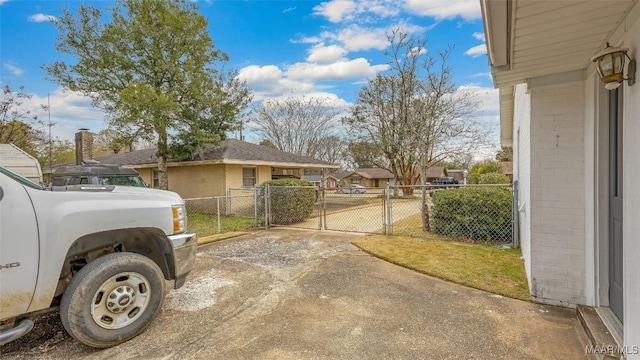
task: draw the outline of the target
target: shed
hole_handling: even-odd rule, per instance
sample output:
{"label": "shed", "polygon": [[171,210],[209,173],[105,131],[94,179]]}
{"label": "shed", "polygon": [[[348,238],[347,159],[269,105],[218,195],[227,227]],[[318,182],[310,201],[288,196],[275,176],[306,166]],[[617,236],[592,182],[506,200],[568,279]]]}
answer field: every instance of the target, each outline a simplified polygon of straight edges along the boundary
{"label": "shed", "polygon": [[39,162],[33,157],[13,144],[0,144],[0,165],[37,183],[42,181],[42,171]]}

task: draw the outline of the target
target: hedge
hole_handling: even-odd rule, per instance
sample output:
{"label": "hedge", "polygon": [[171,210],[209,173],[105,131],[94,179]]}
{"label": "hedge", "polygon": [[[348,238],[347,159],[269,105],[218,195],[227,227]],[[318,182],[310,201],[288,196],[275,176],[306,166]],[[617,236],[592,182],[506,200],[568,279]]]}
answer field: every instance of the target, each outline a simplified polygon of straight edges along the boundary
{"label": "hedge", "polygon": [[432,231],[447,236],[457,238],[466,238],[481,242],[507,242],[512,240],[512,194],[509,188],[503,187],[468,187],[464,188],[443,190],[437,191],[433,194],[430,223]]}
{"label": "hedge", "polygon": [[[284,178],[265,182],[261,185],[269,185],[271,222],[274,224],[283,225],[300,222],[310,217],[314,210],[316,199],[316,192],[311,182],[305,180]],[[261,190],[260,196],[263,204],[264,195]]]}
{"label": "hedge", "polygon": [[497,173],[493,172],[494,173],[489,173],[481,174],[479,177],[479,184],[507,184],[511,183],[510,179],[505,175],[501,173]]}

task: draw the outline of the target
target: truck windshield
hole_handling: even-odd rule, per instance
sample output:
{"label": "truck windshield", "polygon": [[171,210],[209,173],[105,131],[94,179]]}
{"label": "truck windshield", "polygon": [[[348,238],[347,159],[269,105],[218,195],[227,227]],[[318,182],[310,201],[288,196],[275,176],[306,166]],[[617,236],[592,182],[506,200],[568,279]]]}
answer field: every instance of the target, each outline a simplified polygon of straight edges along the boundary
{"label": "truck windshield", "polygon": [[24,185],[32,188],[41,190],[44,188],[43,187],[20,175],[16,173],[1,166],[0,167],[0,172]]}
{"label": "truck windshield", "polygon": [[136,175],[111,175],[109,176],[101,175],[98,180],[101,185],[121,185],[128,186],[145,187],[147,186],[140,176]]}

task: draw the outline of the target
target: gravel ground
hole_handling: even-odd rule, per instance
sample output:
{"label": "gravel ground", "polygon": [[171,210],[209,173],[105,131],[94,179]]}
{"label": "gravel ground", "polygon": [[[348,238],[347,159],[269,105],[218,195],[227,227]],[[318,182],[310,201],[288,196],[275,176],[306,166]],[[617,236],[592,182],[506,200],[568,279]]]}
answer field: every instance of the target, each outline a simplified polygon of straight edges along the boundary
{"label": "gravel ground", "polygon": [[164,305],[158,316],[143,333],[128,342],[108,349],[96,350],[78,343],[65,332],[55,312],[39,317],[32,333],[0,348],[0,359],[342,359],[394,358],[399,359],[431,358],[440,359],[585,359],[583,348],[575,331],[575,312],[569,309],[539,305],[501,297],[439,280],[390,264],[361,252],[350,243],[357,234],[279,229],[274,229],[200,246],[195,267],[182,289],[168,291]]}

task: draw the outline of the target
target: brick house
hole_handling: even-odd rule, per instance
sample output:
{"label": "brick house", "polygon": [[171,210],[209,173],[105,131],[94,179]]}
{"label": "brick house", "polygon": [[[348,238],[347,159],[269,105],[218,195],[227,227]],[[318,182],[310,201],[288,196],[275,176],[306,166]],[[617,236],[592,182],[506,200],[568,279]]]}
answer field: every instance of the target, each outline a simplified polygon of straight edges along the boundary
{"label": "brick house", "polygon": [[343,179],[346,185],[357,184],[366,187],[385,188],[388,183],[392,182],[394,177],[392,173],[386,169],[378,168],[360,168],[345,176]]}
{"label": "brick house", "polygon": [[[638,0],[603,1],[525,1],[481,0],[488,54],[494,82],[500,93],[501,146],[513,147],[513,179],[518,182],[518,209],[522,252],[532,298],[540,302],[569,306],[587,305],[592,308],[618,344],[637,350],[640,342],[640,279],[637,258],[640,253],[640,205],[640,193],[637,189],[640,176],[640,120],[640,87],[626,80],[616,89],[606,90],[591,59],[609,45],[627,48],[631,59],[640,56],[640,5]],[[640,359],[638,351],[627,353],[627,359]],[[625,66],[624,73],[628,78],[629,66]]]}
{"label": "brick house", "polygon": [[[176,192],[184,198],[189,198],[226,195],[227,189],[249,188],[277,177],[291,177],[302,178],[305,169],[337,169],[340,165],[316,159],[284,152],[268,147],[233,139],[226,139],[221,142],[220,146],[203,152],[202,158],[197,154],[193,160],[183,161],[168,160],[167,165],[169,190]],[[115,164],[135,168],[148,185],[157,187],[157,165],[156,148],[94,157],[99,162],[105,164]]]}

